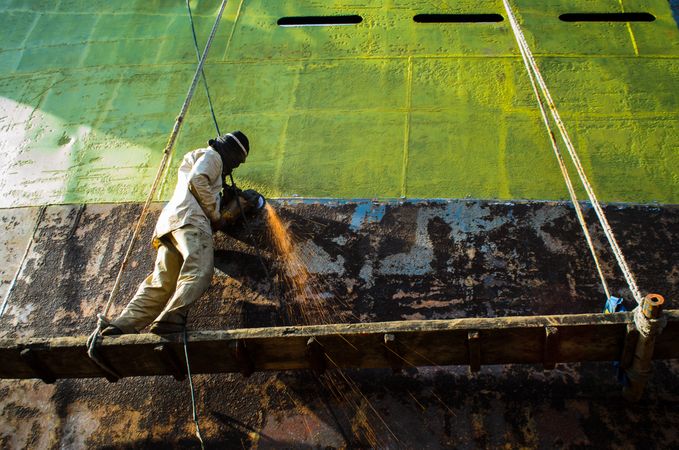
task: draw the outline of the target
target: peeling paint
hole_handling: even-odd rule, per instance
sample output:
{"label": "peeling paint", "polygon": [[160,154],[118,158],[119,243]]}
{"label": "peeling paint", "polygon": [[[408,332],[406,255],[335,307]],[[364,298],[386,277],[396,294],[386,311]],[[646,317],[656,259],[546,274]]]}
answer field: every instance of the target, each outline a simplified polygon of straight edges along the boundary
{"label": "peeling paint", "polygon": [[[673,447],[679,437],[672,431],[679,418],[672,408],[676,396],[679,364],[671,361],[656,364],[642,409],[624,404],[610,363],[559,365],[553,372],[530,366],[483,367],[480,373],[469,377],[467,367],[406,368],[396,375],[391,370],[344,371],[359,393],[341,377],[318,379],[311,373],[257,373],[246,379],[236,375],[208,375],[195,378],[201,422],[208,447],[270,448],[316,446],[356,448],[371,446],[364,434],[366,425],[375,429],[380,448],[511,447],[639,445],[641,439],[653,439],[658,446]],[[271,201],[290,229],[313,270],[320,303],[336,319],[350,322],[589,312],[601,311],[603,300],[592,265],[571,207],[562,203],[540,202],[445,201],[383,202],[384,216],[378,221],[363,221],[357,231],[350,229],[355,205],[347,201],[323,202],[307,199],[292,203]],[[37,382],[0,381],[0,443],[7,448],[41,447],[58,448],[194,446],[188,389],[167,377],[125,379],[112,385],[103,380],[62,380],[49,387]],[[48,209],[6,314],[0,321],[1,337],[89,334],[117,272],[122,242],[130,235],[126,225],[138,218],[139,205],[88,205],[76,221],[79,206],[53,206]],[[280,308],[285,292],[277,292],[265,277],[245,229],[235,228],[232,234],[215,236],[217,270],[210,289],[190,313],[190,329],[225,329],[286,324]],[[652,286],[670,298],[678,295],[676,262],[679,258],[672,239],[679,220],[679,208],[669,205],[607,205],[609,219],[642,286]],[[154,263],[148,243],[160,205],[155,204],[112,309],[118,312]],[[264,224],[257,218],[250,225],[274,277],[279,276]],[[15,229],[16,210],[3,210],[0,215],[3,231]],[[610,262],[607,266],[613,291],[628,297]],[[633,438],[626,432],[630,420],[641,430]],[[392,261],[389,274],[379,270],[384,261]],[[611,410],[622,411],[627,421],[617,420]],[[594,241],[603,242],[599,229],[593,228]],[[36,420],[18,419],[32,413]],[[0,248],[7,255],[16,250]]]}
{"label": "peeling paint", "polygon": [[0,389],[3,394],[0,401],[0,409],[2,420],[0,420],[0,442],[3,448],[17,449],[22,448],[48,448],[54,445],[58,438],[58,428],[62,419],[59,415],[53,402],[54,386],[46,385],[41,382],[32,380],[18,381],[0,380]]}
{"label": "peeling paint", "polygon": [[89,447],[85,444],[91,436],[96,432],[100,425],[96,416],[93,412],[89,410],[86,404],[81,402],[76,402],[68,405],[67,416],[63,428],[63,434],[60,444],[60,449],[85,449]]}
{"label": "peeling paint", "polygon": [[451,234],[450,236],[453,241],[464,241],[468,235],[483,232],[489,232],[504,224],[511,217],[492,216],[490,210],[483,203],[475,202],[471,202],[467,204],[457,202],[448,204],[442,218],[451,226]]}
{"label": "peeling paint", "polygon": [[345,274],[344,264],[345,260],[343,256],[339,255],[333,258],[321,247],[316,245],[311,239],[298,244],[298,251],[302,259],[305,263],[309,273],[316,274],[332,274],[340,276]]}
{"label": "peeling paint", "polygon": [[[10,304],[6,310],[4,316],[11,326],[15,328],[23,327],[25,329],[21,332],[16,335],[25,338],[33,336],[33,332],[29,327],[35,318],[32,313],[38,308],[33,304],[16,305]],[[8,329],[4,329],[0,331],[0,335],[4,335]]]}
{"label": "peeling paint", "polygon": [[359,276],[363,281],[368,289],[374,286],[373,269],[372,262],[368,259],[362,267],[359,273]]}
{"label": "peeling paint", "polygon": [[[558,200],[567,196],[507,21],[491,24],[415,24],[413,14],[478,10],[478,1],[312,1],[248,0],[229,3],[206,67],[220,121],[227,117],[251,137],[253,155],[235,174],[242,187],[254,187],[270,197],[303,196],[272,202],[290,224],[320,291],[319,300],[338,320],[369,321],[588,312],[601,310],[603,296],[571,207],[562,203],[474,200],[470,198]],[[39,210],[16,206],[67,204],[48,208],[0,326],[0,337],[89,334],[112,285],[139,206],[146,195],[196,63],[184,2],[64,2],[4,2],[0,7],[0,207],[0,239],[0,298],[17,270]],[[624,403],[609,364],[570,364],[545,373],[541,367],[511,366],[487,367],[470,376],[466,367],[405,368],[401,371],[351,371],[320,377],[307,373],[196,376],[198,410],[208,448],[642,448],[679,446],[677,401],[679,362],[657,363],[645,398],[638,406]],[[623,5],[654,13],[656,22],[628,24],[566,24],[557,18],[571,3],[516,0],[517,14],[596,190],[602,200],[645,203],[606,206],[611,222],[642,288],[660,291],[669,299],[679,296],[679,253],[675,237],[679,224],[678,134],[679,46],[676,0],[641,0]],[[187,387],[166,377],[108,382],[101,380],[64,380],[54,383],[0,381],[0,448],[195,448]],[[238,228],[229,236],[217,235],[213,285],[190,313],[191,329],[224,329],[285,324],[283,293],[266,279],[247,232]],[[213,132],[203,91],[198,90],[158,198],[168,198],[182,153],[202,145]],[[153,265],[149,237],[160,205],[155,204],[111,311],[118,312]],[[275,24],[280,16],[358,13],[365,19],[358,26],[283,29]],[[205,42],[218,2],[193,2],[199,41]],[[605,272],[615,293],[630,298],[608,251],[601,245]],[[254,234],[274,278],[278,279],[276,256],[262,234],[263,224],[253,220]],[[596,0],[591,7],[619,10],[621,2]],[[596,223],[591,229],[598,245],[605,242]],[[376,444],[366,437],[366,429],[374,430]],[[500,1],[488,6],[502,14]]]}
{"label": "peeling paint", "polygon": [[38,208],[18,208],[10,211],[0,210],[0,215],[2,221],[0,225],[3,231],[0,235],[0,259],[4,262],[0,267],[0,298],[4,300],[10,284],[21,264],[25,248],[30,243],[33,227],[38,215]]}
{"label": "peeling paint", "polygon": [[429,221],[435,215],[430,211],[419,209],[414,234],[414,243],[409,252],[392,255],[387,256],[380,261],[379,268],[380,275],[423,275],[431,271],[431,264],[433,257],[433,245],[429,237],[428,227]]}
{"label": "peeling paint", "polygon": [[385,212],[385,206],[384,204],[369,202],[364,203],[357,203],[353,216],[352,216],[350,228],[354,231],[356,231],[361,228],[364,223],[371,223],[380,222],[384,216]]}

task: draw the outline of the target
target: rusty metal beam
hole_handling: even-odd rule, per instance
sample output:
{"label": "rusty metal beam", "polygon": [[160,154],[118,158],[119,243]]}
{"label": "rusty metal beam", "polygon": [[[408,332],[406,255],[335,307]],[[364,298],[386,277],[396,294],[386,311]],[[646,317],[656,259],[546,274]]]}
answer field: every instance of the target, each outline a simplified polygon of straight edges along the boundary
{"label": "rusty metal beam", "polygon": [[[319,360],[329,368],[394,368],[394,350],[404,366],[468,365],[473,352],[472,367],[494,364],[545,364],[548,368],[557,363],[618,360],[629,351],[630,343],[628,327],[634,321],[632,313],[610,314],[594,314],[440,320],[423,320],[371,323],[339,324],[190,332],[189,349],[193,373],[243,372],[247,358],[247,372],[310,369],[320,370]],[[86,355],[85,337],[70,337],[0,340],[0,378],[40,378],[48,374],[58,378],[78,378],[101,377],[101,371]],[[150,334],[104,337],[98,351],[125,377],[137,376],[180,375],[178,367],[166,355],[182,355],[182,338],[180,334],[163,337]],[[679,358],[679,309],[665,312],[669,322],[663,333],[656,337],[653,359]],[[385,347],[385,334],[390,334],[389,342],[398,342],[398,346]],[[159,358],[158,345],[163,345],[163,358]],[[470,349],[470,332],[473,337],[472,353]],[[40,370],[36,371],[36,364],[31,362],[40,361]],[[26,349],[30,349],[31,359],[26,358]],[[241,352],[234,351],[240,345]]]}
{"label": "rusty metal beam", "polygon": [[658,337],[662,335],[663,331],[662,310],[665,300],[660,294],[649,294],[643,300],[639,308],[640,313],[635,316],[635,324],[639,334],[630,366],[625,371],[628,381],[623,392],[626,399],[632,401],[636,401],[640,400],[644,389],[651,374],[652,361],[655,351],[655,347]]}

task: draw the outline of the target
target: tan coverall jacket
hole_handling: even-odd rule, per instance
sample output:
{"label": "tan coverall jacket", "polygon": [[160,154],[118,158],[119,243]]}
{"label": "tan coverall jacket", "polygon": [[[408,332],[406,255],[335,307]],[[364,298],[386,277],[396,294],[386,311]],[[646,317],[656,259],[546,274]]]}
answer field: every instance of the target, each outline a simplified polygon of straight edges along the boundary
{"label": "tan coverall jacket", "polygon": [[127,333],[137,332],[152,322],[179,329],[184,326],[190,305],[201,296],[210,284],[214,269],[214,260],[211,222],[219,221],[220,192],[222,188],[222,162],[218,153],[211,148],[196,149],[184,156],[178,172],[178,181],[172,197],[161,213],[154,232],[154,241],[158,249],[154,270],[141,284],[136,293],[119,317],[110,323]]}

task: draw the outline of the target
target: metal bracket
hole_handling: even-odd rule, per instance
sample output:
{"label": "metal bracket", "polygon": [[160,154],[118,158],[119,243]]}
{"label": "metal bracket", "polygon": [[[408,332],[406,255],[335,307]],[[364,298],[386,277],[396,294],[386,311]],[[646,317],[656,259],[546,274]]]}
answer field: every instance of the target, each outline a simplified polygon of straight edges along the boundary
{"label": "metal bracket", "polygon": [[630,383],[623,388],[623,396],[629,401],[636,401],[640,400],[652,370],[652,360],[656,338],[662,331],[666,323],[666,318],[662,313],[665,300],[660,294],[648,294],[643,298],[642,302],[635,310],[635,322],[634,327],[639,331],[631,361],[625,372]]}
{"label": "metal bracket", "polygon": [[481,366],[481,352],[480,331],[469,331],[467,336],[468,352],[470,372],[474,373],[479,371]]}
{"label": "metal bracket", "polygon": [[54,374],[37,355],[35,351],[29,348],[26,348],[20,352],[21,359],[30,367],[34,374],[46,384],[53,384],[57,378]]}
{"label": "metal bracket", "polygon": [[232,355],[238,365],[240,373],[246,378],[250,376],[254,373],[254,363],[247,347],[246,342],[242,339],[237,339],[239,340],[229,342],[229,348],[231,349]]}
{"label": "metal bracket", "polygon": [[559,335],[558,328],[553,326],[544,326],[544,343],[543,366],[544,370],[553,370],[555,367],[558,359],[559,343]]}
{"label": "metal bracket", "polygon": [[391,367],[393,372],[396,373],[400,372],[403,369],[404,361],[402,357],[402,350],[401,346],[397,340],[395,335],[391,333],[386,333],[388,334],[384,334],[383,339],[385,348],[384,352],[385,356]]}
{"label": "metal bracket", "polygon": [[165,366],[172,375],[175,380],[182,381],[186,379],[186,372],[184,367],[181,363],[175,352],[173,350],[168,344],[161,344],[154,347],[153,349],[160,363]]}
{"label": "metal bracket", "polygon": [[325,353],[322,345],[318,341],[315,337],[312,337],[307,340],[305,356],[311,367],[317,375],[321,374],[325,371],[327,367],[327,363]]}

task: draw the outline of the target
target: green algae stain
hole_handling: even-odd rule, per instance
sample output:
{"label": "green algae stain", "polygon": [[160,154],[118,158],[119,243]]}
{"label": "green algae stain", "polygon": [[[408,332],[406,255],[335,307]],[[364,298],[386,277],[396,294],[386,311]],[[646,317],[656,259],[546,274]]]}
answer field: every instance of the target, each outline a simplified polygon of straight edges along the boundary
{"label": "green algae stain", "polygon": [[63,135],[58,139],[57,144],[57,145],[62,146],[69,144],[71,142],[71,138],[65,134],[61,134]]}
{"label": "green algae stain", "polygon": [[[236,173],[239,183],[273,196],[340,197],[464,197],[510,199],[561,199],[568,198],[508,23],[418,24],[411,18],[422,13],[504,13],[502,2],[450,1],[372,1],[282,2],[278,0],[241,0],[229,2],[205,69],[222,130],[242,129],[252,142],[252,157]],[[164,146],[196,66],[188,19],[183,4],[138,1],[115,7],[110,3],[65,1],[55,5],[33,2],[6,4],[0,12],[8,26],[0,31],[0,154],[7,174],[0,181],[1,207],[51,202],[113,202],[142,200],[151,184]],[[601,200],[679,203],[679,134],[679,95],[679,32],[665,0],[623,0],[625,10],[649,11],[658,18],[652,23],[564,23],[558,14],[582,10],[581,2],[518,0],[512,2],[565,122]],[[198,87],[159,196],[168,199],[181,156],[215,134],[202,86]],[[359,14],[364,21],[352,26],[283,28],[275,23],[283,16]],[[205,42],[219,2],[193,2],[200,42]],[[588,1],[591,10],[620,12],[620,0]]]}

